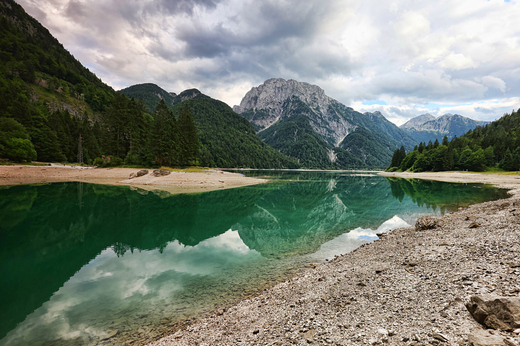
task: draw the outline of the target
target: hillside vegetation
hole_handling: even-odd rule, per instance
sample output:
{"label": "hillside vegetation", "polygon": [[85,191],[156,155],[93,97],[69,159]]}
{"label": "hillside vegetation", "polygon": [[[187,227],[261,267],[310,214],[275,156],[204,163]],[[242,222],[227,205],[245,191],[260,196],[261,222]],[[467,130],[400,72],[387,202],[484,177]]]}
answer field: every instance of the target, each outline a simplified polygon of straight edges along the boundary
{"label": "hillside vegetation", "polygon": [[151,166],[167,165],[178,166],[200,165],[230,167],[277,168],[298,167],[297,163],[264,144],[257,138],[253,128],[246,121],[219,102],[206,97],[199,101],[185,104],[189,100],[201,94],[197,89],[188,90],[178,95],[166,92],[154,84],[144,84],[127,89],[128,97],[113,90],[82,65],[37,21],[26,13],[21,6],[11,0],[0,0],[0,95],[0,158],[15,161],[79,162],[104,166],[128,165]]}
{"label": "hillside vegetation", "polygon": [[520,170],[520,112],[516,111],[505,115],[501,118],[483,127],[478,127],[457,138],[448,141],[446,136],[441,144],[437,141],[426,144],[422,142],[412,151],[406,153],[404,148],[395,151],[390,165],[386,170],[393,171],[411,171],[415,172],[428,171],[438,171],[461,170],[482,171],[488,168],[498,168],[508,171],[515,171]]}
{"label": "hillside vegetation", "polygon": [[25,13],[21,6],[10,0],[1,0],[0,5],[0,89],[0,123],[0,157],[14,160],[77,161],[77,147],[80,135],[87,140],[83,144],[87,158],[99,153],[98,143],[92,140],[94,129],[90,121],[96,113],[103,112],[114,96],[114,91],[83,66],[37,21]]}

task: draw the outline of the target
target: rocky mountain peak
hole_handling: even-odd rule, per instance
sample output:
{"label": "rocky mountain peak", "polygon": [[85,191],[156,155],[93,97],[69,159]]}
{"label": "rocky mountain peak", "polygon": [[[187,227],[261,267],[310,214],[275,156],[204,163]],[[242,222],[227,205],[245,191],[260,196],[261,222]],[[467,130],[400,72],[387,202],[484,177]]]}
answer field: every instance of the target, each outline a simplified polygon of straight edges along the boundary
{"label": "rocky mountain peak", "polygon": [[202,95],[202,93],[197,89],[187,89],[176,96],[177,101],[181,101],[180,102],[195,98],[198,96]]}
{"label": "rocky mountain peak", "polygon": [[235,106],[233,110],[242,115],[252,123],[259,132],[266,130],[279,121],[298,115],[305,116],[311,124],[312,128],[330,144],[337,147],[354,126],[344,117],[338,116],[337,111],[349,113],[353,110],[336,101],[325,94],[324,90],[317,86],[304,82],[274,78],[266,81],[261,85],[252,88],[242,99],[240,106]]}
{"label": "rocky mountain peak", "polygon": [[239,106],[234,106],[233,110],[239,114],[251,109],[266,109],[275,114],[280,114],[284,101],[294,96],[298,97],[302,101],[313,108],[318,107],[322,108],[330,103],[332,99],[325,94],[324,90],[317,86],[304,82],[299,82],[291,79],[287,80],[280,78],[273,78],[265,81],[261,86],[253,87],[243,98]]}
{"label": "rocky mountain peak", "polygon": [[420,126],[429,121],[435,120],[436,118],[432,115],[428,113],[426,113],[413,118],[409,120],[404,124],[399,127],[402,129],[412,129]]}

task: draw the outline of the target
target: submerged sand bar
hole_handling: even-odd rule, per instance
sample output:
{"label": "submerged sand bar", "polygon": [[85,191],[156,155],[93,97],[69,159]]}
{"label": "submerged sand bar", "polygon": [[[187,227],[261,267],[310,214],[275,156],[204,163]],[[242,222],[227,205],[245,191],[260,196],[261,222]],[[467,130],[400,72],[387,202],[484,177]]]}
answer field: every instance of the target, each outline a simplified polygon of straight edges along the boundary
{"label": "submerged sand bar", "polygon": [[129,179],[130,174],[137,172],[141,169],[129,168],[98,168],[56,165],[48,166],[21,166],[0,166],[0,185],[11,185],[62,182],[79,182],[99,184],[130,186],[147,190],[162,190],[173,194],[182,193],[194,193],[259,184],[267,182],[267,180],[247,177],[239,173],[232,173],[219,170],[208,170],[199,172],[183,171],[172,171],[169,175],[158,177],[152,176],[150,169],[148,174],[137,178]]}

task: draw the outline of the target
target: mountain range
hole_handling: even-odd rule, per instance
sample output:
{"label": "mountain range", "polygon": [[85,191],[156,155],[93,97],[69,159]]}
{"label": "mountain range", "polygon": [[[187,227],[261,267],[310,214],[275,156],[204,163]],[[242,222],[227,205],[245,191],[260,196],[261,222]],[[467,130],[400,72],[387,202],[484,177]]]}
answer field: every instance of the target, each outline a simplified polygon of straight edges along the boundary
{"label": "mountain range", "polygon": [[458,114],[445,114],[437,118],[427,112],[427,114],[423,114],[411,119],[399,127],[417,141],[427,143],[430,141],[435,142],[435,140],[442,142],[443,137],[447,136],[449,140],[453,139],[455,136],[459,137],[471,130],[479,126],[485,126],[489,122],[481,121],[476,121]]}
{"label": "mountain range", "polygon": [[201,146],[200,164],[207,166],[225,167],[284,168],[299,168],[300,166],[296,161],[280,153],[261,141],[256,135],[253,126],[245,119],[237,114],[225,103],[203,94],[198,89],[189,89],[177,94],[168,92],[154,84],[149,83],[132,86],[119,91],[128,97],[138,97],[143,99],[148,110],[152,113],[161,100],[165,101],[175,114],[179,114],[182,107],[188,107],[194,119]]}
{"label": "mountain range", "polygon": [[320,87],[303,82],[274,78],[266,81],[260,86],[252,88],[244,97],[239,106],[234,106],[233,110],[249,120],[258,132],[258,136],[268,144],[283,153],[298,160],[305,167],[349,168],[376,167],[383,165],[391,159],[393,151],[403,145],[410,151],[417,142],[379,113],[368,113],[362,114],[329,97]]}
{"label": "mountain range", "polygon": [[[160,163],[162,159],[154,157],[158,143],[153,140],[161,129],[156,118],[156,107],[162,101],[171,110],[170,120],[174,135],[163,137],[160,144],[175,150],[175,137],[181,138],[175,123],[182,109],[189,109],[193,118],[200,143],[197,162],[204,165],[224,167],[277,168],[321,168],[332,169],[384,167],[390,162],[394,151],[402,146],[409,151],[428,135],[439,134],[458,135],[476,124],[465,117],[447,115],[435,120],[427,116],[415,119],[399,128],[378,112],[362,114],[330,97],[318,86],[292,80],[270,79],[249,91],[234,109],[222,102],[205,95],[196,89],[185,90],[179,94],[167,91],[154,84],[148,83],[135,85],[116,92],[83,66],[37,21],[26,13],[14,0],[0,0],[0,52],[3,63],[0,67],[0,157],[18,161],[29,160],[74,162],[79,160],[90,164],[104,156],[113,158],[112,164],[150,165]],[[169,138],[173,143],[162,143]],[[129,99],[117,96],[126,95]]]}

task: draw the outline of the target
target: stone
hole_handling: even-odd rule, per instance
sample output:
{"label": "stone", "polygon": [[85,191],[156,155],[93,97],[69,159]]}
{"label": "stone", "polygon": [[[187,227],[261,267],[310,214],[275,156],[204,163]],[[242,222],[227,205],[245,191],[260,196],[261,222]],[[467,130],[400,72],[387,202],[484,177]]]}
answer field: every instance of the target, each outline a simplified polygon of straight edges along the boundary
{"label": "stone", "polygon": [[155,177],[165,176],[171,174],[171,171],[167,170],[159,169],[157,169],[152,172],[152,175]]}
{"label": "stone", "polygon": [[304,339],[305,339],[309,342],[313,342],[312,341],[316,333],[316,330],[310,329],[312,330],[309,330],[302,335]]}
{"label": "stone", "polygon": [[489,328],[508,331],[512,331],[520,327],[520,297],[502,297],[490,295],[477,295],[471,297],[469,302],[466,305],[467,309],[475,319],[475,320]]}
{"label": "stone", "polygon": [[148,170],[139,170],[136,174],[137,177],[143,176],[148,174]]}
{"label": "stone", "polygon": [[379,329],[378,328],[378,333],[384,336],[387,336],[389,334],[387,330],[383,328]]}
{"label": "stone", "polygon": [[415,230],[417,231],[421,231],[436,228],[440,226],[440,222],[438,218],[433,217],[429,216],[422,216],[417,219],[415,226]]}
{"label": "stone", "polygon": [[148,174],[148,170],[140,170],[137,172],[130,173],[129,178],[129,179],[133,179],[134,178],[143,176],[147,174]]}
{"label": "stone", "polygon": [[112,338],[118,334],[118,330],[107,330],[106,334],[102,339],[101,337],[102,342],[103,340],[107,340]]}
{"label": "stone", "polygon": [[432,336],[433,338],[442,342],[448,342],[449,340],[445,335],[438,333],[433,333]]}
{"label": "stone", "polygon": [[493,335],[486,331],[478,331],[469,335],[468,338],[469,345],[476,346],[501,346],[505,345],[505,341],[503,337],[499,336]]}

